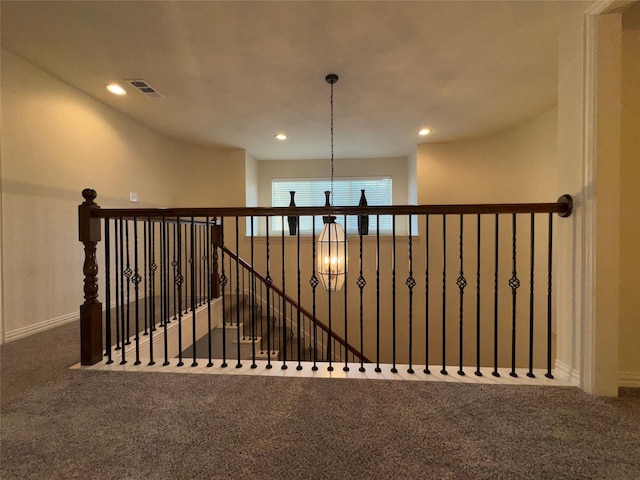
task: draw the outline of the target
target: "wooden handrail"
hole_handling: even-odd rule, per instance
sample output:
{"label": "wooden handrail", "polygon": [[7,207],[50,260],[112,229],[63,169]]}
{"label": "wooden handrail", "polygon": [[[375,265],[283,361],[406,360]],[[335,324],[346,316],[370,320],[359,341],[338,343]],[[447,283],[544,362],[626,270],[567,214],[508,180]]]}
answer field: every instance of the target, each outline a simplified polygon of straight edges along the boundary
{"label": "wooden handrail", "polygon": [[[296,301],[284,293],[277,287],[271,284],[270,289],[283,298],[290,304],[297,309],[308,318],[315,322],[321,329],[326,332],[329,338],[334,338],[339,344],[343,346],[356,357],[361,359],[364,363],[371,363],[370,359],[369,359],[349,344],[345,342],[345,340],[334,332],[329,332],[328,327],[315,317],[307,310],[303,307],[298,305]],[[234,252],[223,246],[219,246],[222,250],[251,273],[261,282],[266,285],[266,278],[256,271],[253,267]]]}
{"label": "wooden handrail", "polygon": [[554,213],[566,218],[571,214],[573,204],[571,195],[563,195],[554,203],[475,204],[421,205],[371,206],[293,207],[258,207],[192,208],[177,208],[107,209],[103,208],[91,210],[90,214],[92,218],[110,218],[119,217],[134,218],[145,217],[153,219],[164,218],[174,218],[186,219],[192,217],[243,217],[282,216],[365,215],[413,215],[498,214]]}

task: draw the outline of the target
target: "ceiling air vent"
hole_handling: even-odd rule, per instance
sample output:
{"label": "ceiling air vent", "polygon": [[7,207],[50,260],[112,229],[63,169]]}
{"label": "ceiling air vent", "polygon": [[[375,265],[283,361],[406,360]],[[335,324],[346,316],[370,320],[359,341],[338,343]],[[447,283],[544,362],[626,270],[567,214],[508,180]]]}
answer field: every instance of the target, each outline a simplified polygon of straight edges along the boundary
{"label": "ceiling air vent", "polygon": [[138,79],[134,79],[130,80],[125,80],[142,93],[148,97],[158,99],[165,97],[153,87],[144,80]]}

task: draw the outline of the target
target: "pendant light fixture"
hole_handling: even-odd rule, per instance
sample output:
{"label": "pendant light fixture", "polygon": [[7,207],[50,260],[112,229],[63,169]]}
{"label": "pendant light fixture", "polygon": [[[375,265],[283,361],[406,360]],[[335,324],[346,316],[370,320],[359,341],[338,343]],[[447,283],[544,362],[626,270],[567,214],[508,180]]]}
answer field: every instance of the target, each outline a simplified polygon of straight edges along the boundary
{"label": "pendant light fixture", "polygon": [[[341,225],[335,222],[336,217],[332,215],[323,216],[324,227],[317,243],[317,250],[316,267],[326,291],[340,291],[344,283],[347,271],[348,253],[348,248],[346,235]],[[333,87],[339,77],[335,74],[329,74],[324,78],[331,87],[330,107],[331,115],[330,131],[331,135],[331,190],[324,193],[326,197],[325,206],[330,206],[330,198],[333,194],[334,170],[334,138],[333,119],[334,115],[333,108]]]}

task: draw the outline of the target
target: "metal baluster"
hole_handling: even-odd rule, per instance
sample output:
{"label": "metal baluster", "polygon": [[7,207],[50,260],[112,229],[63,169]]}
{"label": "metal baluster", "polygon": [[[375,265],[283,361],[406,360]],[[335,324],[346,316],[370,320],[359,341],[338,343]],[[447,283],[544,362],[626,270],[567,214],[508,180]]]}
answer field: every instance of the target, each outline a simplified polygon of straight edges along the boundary
{"label": "metal baluster", "polygon": [[[256,318],[256,281],[254,272],[250,272],[250,286],[249,284],[250,306],[251,310],[250,315],[251,328],[252,362],[250,368],[254,369],[257,368],[256,359],[256,324],[255,326]],[[252,268],[255,268],[254,251],[254,217],[250,216],[250,256]]]}
{"label": "metal baluster", "polygon": [[281,226],[282,224],[281,233],[282,277],[282,310],[281,314],[282,322],[281,329],[282,333],[281,346],[282,364],[281,369],[285,370],[289,367],[286,365],[287,353],[286,322],[286,292],[285,269],[285,234],[284,236],[285,228],[285,217],[281,215]]}
{"label": "metal baluster", "polygon": [[164,338],[164,361],[163,366],[169,365],[168,354],[168,336],[167,325],[170,314],[169,273],[169,243],[168,236],[169,234],[165,217],[162,218],[161,233],[161,266],[161,285],[162,305],[163,311],[161,314]]}
{"label": "metal baluster", "polygon": [[392,364],[391,373],[397,373],[398,371],[396,367],[396,239],[395,218],[395,215],[392,216]]}
{"label": "metal baluster", "polygon": [[356,283],[359,288],[359,301],[360,299],[359,308],[360,334],[360,350],[361,354],[359,371],[364,373],[365,369],[363,364],[364,342],[363,335],[364,337],[363,306],[363,290],[366,285],[366,281],[363,275],[363,230],[359,228],[359,276]]}
{"label": "metal baluster", "polygon": [[381,372],[380,363],[380,229],[379,214],[376,214],[376,366],[375,370],[378,374]]}
{"label": "metal baluster", "polygon": [[[260,309],[261,317],[260,315],[259,331],[259,335],[261,339],[260,346],[260,351],[261,355],[264,354],[264,349],[262,344],[264,337],[264,323],[261,319],[265,316],[262,314],[263,310],[263,305],[265,305],[265,301],[264,301],[266,293],[265,294],[266,289],[262,282],[257,284],[259,287]],[[255,283],[255,277],[254,280]]]}
{"label": "metal baluster", "polygon": [[544,377],[552,379],[555,377],[551,374],[552,364],[552,359],[551,355],[552,349],[552,270],[553,230],[553,214],[549,212],[548,219],[548,229],[549,233],[548,240],[548,280],[547,303],[547,372]]}
{"label": "metal baluster", "polygon": [[130,329],[130,309],[131,311],[130,302],[130,292],[131,278],[132,272],[130,266],[130,257],[129,234],[129,222],[128,219],[125,223],[125,232],[126,254],[126,268],[124,271],[124,275],[127,279],[126,288],[126,304],[127,308],[126,313],[126,340],[125,345],[131,345],[130,336],[131,336]]}
{"label": "metal baluster", "polygon": [[194,227],[192,231],[192,236],[194,236],[194,248],[192,254],[194,274],[193,277],[193,281],[195,288],[191,288],[195,295],[195,301],[190,304],[195,306],[194,310],[202,305],[202,298],[201,291],[202,285],[201,276],[202,274],[200,266],[202,259],[201,243],[200,238],[200,225],[195,224],[195,217],[194,220]]}
{"label": "metal baluster", "polygon": [[[241,340],[240,331],[241,327],[240,322],[240,290],[239,263],[236,259],[236,326],[237,348],[237,359],[236,368],[242,368],[241,357]],[[239,218],[237,215],[235,218],[235,245],[236,255],[239,255]]]}
{"label": "metal baluster", "polygon": [[265,282],[267,289],[266,288],[267,304],[267,369],[272,369],[271,360],[271,336],[270,338],[271,330],[271,286],[273,282],[270,273],[270,260],[269,227],[269,216],[265,217],[266,221],[266,275]]}
{"label": "metal baluster", "polygon": [[516,240],[517,236],[516,229],[516,214],[512,214],[512,276],[509,281],[509,285],[512,290],[512,345],[511,343],[512,350],[511,352],[512,356],[510,377],[518,377],[515,371],[516,353],[516,310],[517,290],[521,284],[517,277],[516,258]]}
{"label": "metal baluster", "polygon": [[406,284],[409,289],[409,340],[408,338],[409,346],[409,367],[407,373],[414,374],[412,359],[413,349],[413,289],[416,285],[416,282],[413,276],[413,261],[412,238],[412,218],[410,214],[408,219],[409,223],[409,275],[406,281]]}
{"label": "metal baluster", "polygon": [[[116,338],[116,345],[115,350],[120,350],[121,347],[120,342],[120,303],[119,299],[120,285],[119,259],[118,248],[119,244],[118,239],[120,238],[119,233],[119,222],[117,218],[114,221],[114,266],[115,276],[114,274],[115,282],[115,316]],[[109,309],[111,304],[107,303]]]}
{"label": "metal baluster", "polygon": [[118,273],[121,277],[120,286],[120,318],[121,322],[120,329],[122,336],[122,356],[120,364],[123,365],[127,363],[126,359],[125,344],[126,346],[125,331],[125,323],[124,300],[124,227],[123,218],[119,217],[120,229],[120,240],[119,244],[120,248],[120,269]]}
{"label": "metal baluster", "polygon": [[207,264],[209,261],[209,254],[210,246],[206,244],[207,237],[207,233],[209,229],[209,223],[207,219],[207,222],[204,226],[200,228],[200,250],[202,254],[202,260],[200,280],[200,292],[201,298],[200,305],[205,304],[209,298],[207,276]]}
{"label": "metal baluster", "polygon": [[213,228],[210,224],[210,217],[206,216],[205,239],[205,249],[206,262],[205,273],[207,312],[208,344],[208,360],[207,367],[213,367],[212,356],[212,322],[211,324],[212,316],[211,304],[212,298],[212,287],[211,278],[212,280],[211,265],[213,253],[211,249],[216,248],[212,246],[211,229]]}
{"label": "metal baluster", "polygon": [[148,217],[150,247],[149,248],[149,271],[150,279],[148,288],[150,299],[150,331],[156,331],[156,300],[155,295],[156,289],[155,280],[158,267],[155,256],[156,250],[156,246],[155,242],[156,236],[156,226],[154,222],[152,222],[151,217]]}
{"label": "metal baluster", "polygon": [[494,263],[494,369],[492,373],[493,377],[499,377],[500,375],[498,371],[498,304],[499,282],[499,215],[495,213],[495,240]]}
{"label": "metal baluster", "polygon": [[[348,285],[348,271],[347,258],[345,258],[344,281],[343,287],[344,289],[344,327],[345,343],[344,347],[345,357],[345,366],[343,367],[343,371],[347,372],[349,371],[348,362],[348,353],[347,349],[348,341],[348,291],[347,293]],[[347,228],[347,217],[348,216],[344,215],[345,235],[345,240],[346,242]]]}
{"label": "metal baluster", "polygon": [[294,307],[293,303],[289,303],[289,307],[290,313],[289,319],[290,327],[288,336],[289,354],[289,358],[293,361],[294,351],[294,345],[293,341],[294,335],[294,328],[293,324],[294,320],[294,312],[293,314]]}
{"label": "metal baluster", "polygon": [[224,236],[224,217],[221,217],[220,224],[220,234],[221,264],[221,275],[219,280],[221,288],[223,318],[222,325],[222,349],[223,355],[221,368],[226,368],[228,365],[226,361],[226,329],[227,319],[225,291],[225,287],[227,283],[227,277],[225,273],[225,254],[224,247],[225,249]]}
{"label": "metal baluster", "polygon": [[144,335],[148,335],[148,321],[149,315],[148,310],[148,303],[152,300],[146,295],[148,283],[148,268],[147,264],[148,252],[148,225],[146,221],[143,221],[143,282],[143,291],[145,295],[144,300]]}
{"label": "metal baluster", "polygon": [[301,328],[301,321],[302,321],[300,308],[301,304],[301,280],[300,257],[300,229],[298,224],[298,228],[296,229],[297,259],[297,342],[298,364],[295,370],[302,370],[302,364],[301,366],[302,356],[302,348],[301,341],[302,343]]}
{"label": "metal baluster", "polygon": [[[184,268],[183,272],[186,273],[189,269],[188,265],[193,265],[193,259],[191,255],[187,256],[187,249],[186,245],[188,234],[187,224],[185,222],[184,227],[184,253]],[[191,290],[188,285],[191,279],[191,275],[183,276],[184,282],[184,290],[183,288],[184,296],[184,314],[187,315],[190,303],[188,299],[188,295]]]}
{"label": "metal baluster", "polygon": [[152,222],[151,217],[147,217],[147,224],[149,232],[149,248],[148,252],[149,256],[149,275],[148,290],[150,299],[149,304],[150,317],[149,318],[149,360],[148,365],[154,365],[153,332],[156,331],[155,320],[155,272],[157,268],[155,261],[155,226]]}
{"label": "metal baluster", "polygon": [[476,376],[482,376],[482,372],[480,371],[481,355],[481,295],[480,297],[481,289],[480,287],[481,283],[481,277],[480,273],[481,269],[481,216],[479,213],[477,216],[477,275],[476,298],[476,371],[474,372]]}
{"label": "metal baluster", "polygon": [[208,220],[203,229],[201,225],[198,229],[200,233],[199,238],[200,247],[199,245],[199,251],[201,255],[202,263],[200,267],[199,284],[199,294],[200,296],[199,305],[203,305],[206,301],[209,295],[205,295],[206,281],[206,272],[207,270],[206,265],[208,258],[206,247],[206,232],[208,229]]}
{"label": "metal baluster", "polygon": [[134,365],[138,365],[142,362],[140,361],[139,342],[139,285],[142,279],[139,273],[138,236],[138,227],[137,229],[138,221],[135,217],[133,221],[134,233],[134,270],[132,280],[133,285],[134,283],[135,301],[135,332],[136,330],[135,339],[135,359]]}
{"label": "metal baluster", "polygon": [[173,225],[173,258],[172,262],[173,270],[173,276],[174,280],[173,285],[174,294],[173,299],[173,319],[176,320],[177,318],[178,302],[178,287],[175,281],[176,275],[177,277],[178,259],[176,258],[177,240],[178,236],[179,224],[177,220]]}
{"label": "metal baluster", "polygon": [[534,324],[534,261],[535,253],[534,255],[535,245],[535,216],[532,212],[530,216],[531,226],[531,237],[530,260],[531,269],[530,272],[530,305],[529,312],[530,316],[529,329],[529,371],[526,375],[531,378],[535,378],[533,371]]}
{"label": "metal baluster", "polygon": [[[247,336],[245,332],[246,320],[246,298],[245,291],[246,293],[245,284],[245,271],[243,267],[241,278],[240,276],[242,286],[240,288],[242,303],[241,314],[242,320],[241,325],[242,323],[242,340],[246,340]],[[241,264],[240,263],[236,261],[236,267],[239,272]],[[236,253],[239,254],[239,252]]]}
{"label": "metal baluster", "polygon": [[429,262],[430,254],[429,250],[430,238],[430,230],[429,226],[430,218],[428,213],[425,216],[425,369],[422,371],[426,374],[430,374],[429,363],[429,308],[430,304],[429,299]]}
{"label": "metal baluster", "polygon": [[463,376],[466,374],[463,370],[463,327],[464,307],[463,309],[464,301],[464,289],[467,284],[467,282],[464,276],[463,261],[463,251],[464,219],[461,213],[460,218],[459,256],[460,262],[460,267],[459,276],[457,280],[457,284],[460,292],[459,318],[459,367],[458,374]]}
{"label": "metal baluster", "polygon": [[440,373],[444,375],[448,374],[446,367],[446,245],[447,247],[446,238],[446,215],[442,214],[443,226],[443,268],[442,303],[442,368]]}
{"label": "metal baluster", "polygon": [[[176,284],[178,292],[178,349],[179,353],[177,366],[179,367],[184,365],[182,357],[182,286],[185,278],[182,275],[182,230],[179,216],[177,219],[177,253],[178,257],[177,268],[177,275],[174,279],[174,283]],[[185,257],[186,259],[186,252]]]}
{"label": "metal baluster", "polygon": [[313,350],[313,362],[312,371],[318,371],[317,362],[317,327],[316,304],[316,288],[319,282],[316,275],[316,251],[315,228],[315,214],[312,218],[312,275],[309,282],[312,288],[312,303],[313,325],[313,342],[312,346]]}
{"label": "metal baluster", "polygon": [[194,367],[198,365],[196,347],[197,340],[196,321],[196,253],[196,246],[195,223],[194,217],[191,217],[190,239],[191,241],[191,263],[190,267],[191,281],[191,299],[192,321],[192,340],[193,360],[191,366]]}
{"label": "metal baluster", "polygon": [[271,318],[272,325],[271,326],[271,335],[272,333],[271,342],[272,350],[271,352],[274,356],[274,360],[277,360],[276,356],[276,310],[277,306],[276,299],[276,293],[272,288],[271,293],[271,303],[272,307]]}
{"label": "metal baluster", "polygon": [[[333,356],[332,353],[332,344],[331,339],[333,338],[332,327],[332,294],[330,286],[332,281],[332,270],[331,261],[329,261],[328,268],[328,277],[329,287],[327,292],[328,294],[328,342],[327,341],[328,353],[327,351],[329,365],[327,369],[329,371],[333,371],[334,369],[332,365]],[[329,249],[328,247],[329,258],[331,258],[331,244],[332,246],[331,234],[333,229],[329,229]]]}
{"label": "metal baluster", "polygon": [[111,294],[110,271],[111,266],[110,263],[110,220],[105,217],[105,288],[106,332],[106,350],[105,354],[107,357],[107,364],[113,363],[112,355],[111,336]]}

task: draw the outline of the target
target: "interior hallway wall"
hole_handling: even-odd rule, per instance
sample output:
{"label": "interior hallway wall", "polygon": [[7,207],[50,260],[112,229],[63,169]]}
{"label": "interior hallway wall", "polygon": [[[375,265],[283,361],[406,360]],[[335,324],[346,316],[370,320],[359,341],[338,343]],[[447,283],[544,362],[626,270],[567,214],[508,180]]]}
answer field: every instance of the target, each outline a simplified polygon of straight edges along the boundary
{"label": "interior hallway wall", "polygon": [[[98,191],[97,203],[102,207],[144,207],[191,206],[211,203],[214,198],[223,198],[236,205],[237,182],[244,181],[244,151],[198,147],[171,140],[152,131],[57,79],[2,48],[2,110],[3,126],[1,150],[2,174],[2,258],[3,279],[11,278],[10,284],[2,283],[4,299],[2,313],[4,340],[15,338],[77,318],[79,306],[82,302],[82,246],[77,239],[77,205],[82,202],[81,190],[88,187]],[[138,192],[138,204],[128,201],[130,191]],[[227,167],[241,161],[241,168],[235,170]]]}

